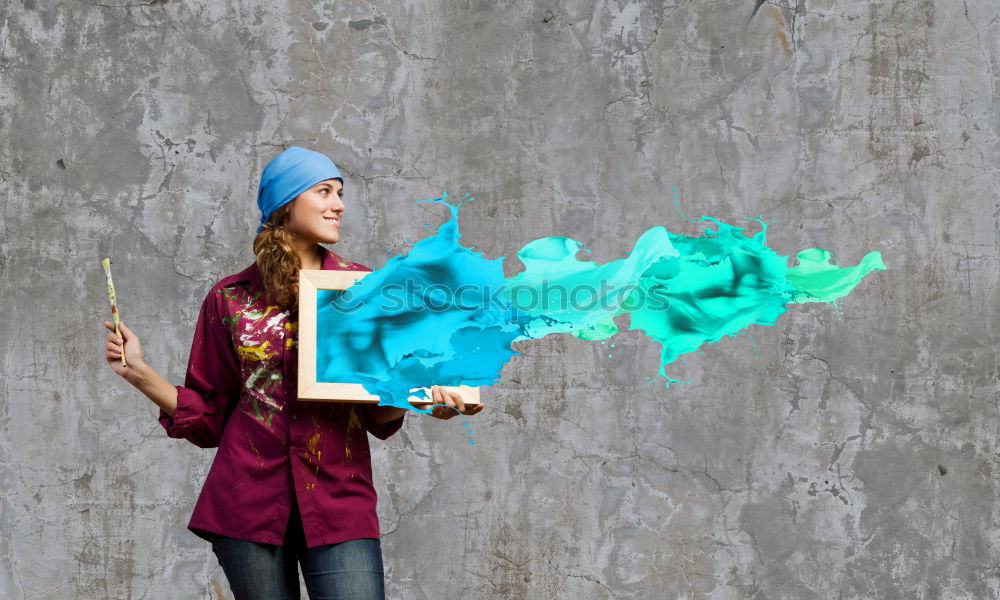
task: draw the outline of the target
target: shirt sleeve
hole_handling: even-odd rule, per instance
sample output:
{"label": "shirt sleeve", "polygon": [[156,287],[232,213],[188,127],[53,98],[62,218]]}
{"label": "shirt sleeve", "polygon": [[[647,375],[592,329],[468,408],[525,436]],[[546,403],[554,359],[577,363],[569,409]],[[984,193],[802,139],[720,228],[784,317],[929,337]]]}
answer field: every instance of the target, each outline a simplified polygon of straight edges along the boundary
{"label": "shirt sleeve", "polygon": [[171,438],[183,438],[200,447],[207,448],[218,447],[227,418],[238,401],[241,382],[239,360],[228,328],[222,320],[225,311],[220,288],[213,287],[202,304],[193,339],[184,386],[176,386],[178,394],[177,405],[173,418],[160,409],[159,421]]}
{"label": "shirt sleeve", "polygon": [[367,431],[377,438],[383,440],[388,438],[401,428],[405,420],[406,412],[398,418],[388,422],[382,423],[377,423],[372,419],[371,410],[378,405],[373,404],[366,406],[363,412],[364,416],[364,424]]}

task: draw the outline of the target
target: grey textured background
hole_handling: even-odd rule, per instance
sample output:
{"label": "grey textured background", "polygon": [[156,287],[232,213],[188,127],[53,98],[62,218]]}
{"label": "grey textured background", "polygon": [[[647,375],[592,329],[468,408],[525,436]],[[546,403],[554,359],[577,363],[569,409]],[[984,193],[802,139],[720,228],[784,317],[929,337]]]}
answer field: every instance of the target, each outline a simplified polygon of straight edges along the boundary
{"label": "grey textured background", "polygon": [[147,361],[172,382],[181,383],[199,303],[211,283],[250,264],[259,171],[284,145],[303,145],[328,153],[348,174],[346,219],[337,252],[374,268],[448,217],[443,207],[412,202],[465,186],[477,199],[462,208],[463,242],[497,258],[539,236],[568,235],[591,247],[596,261],[618,259],[649,226],[695,235],[702,226],[680,219],[670,189],[676,186],[684,212],[726,219],[771,216],[770,243],[783,255],[820,245],[849,265],[880,249],[890,270],[871,274],[840,306],[796,305],[773,327],[752,327],[749,337],[727,338],[669,370],[692,385],[646,385],[658,367],[658,346],[634,331],[617,337],[615,349],[562,336],[520,345],[500,384],[484,391],[487,409],[470,421],[474,447],[460,423],[411,416],[401,432],[384,443],[372,438],[389,598],[491,598],[994,598],[1000,595],[998,308],[1000,9],[994,0],[801,0],[785,3],[745,0],[687,2],[434,0],[317,2],[257,0],[3,0],[0,36],[0,150],[3,394],[0,398],[0,598],[230,598],[229,589],[208,545],[184,529],[213,453],[164,436],[152,404],[105,366],[101,321],[109,316],[100,263],[102,247],[112,257],[124,320],[142,337]]}

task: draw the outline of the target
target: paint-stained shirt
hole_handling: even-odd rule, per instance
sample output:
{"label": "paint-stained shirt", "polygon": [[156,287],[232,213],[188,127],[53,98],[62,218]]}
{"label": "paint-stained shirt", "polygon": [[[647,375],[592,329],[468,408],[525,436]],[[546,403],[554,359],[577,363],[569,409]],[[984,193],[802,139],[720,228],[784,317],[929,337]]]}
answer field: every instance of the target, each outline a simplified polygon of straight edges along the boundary
{"label": "paint-stained shirt", "polygon": [[[159,420],[170,438],[184,438],[201,447],[218,448],[187,528],[210,542],[213,534],[276,545],[282,543],[293,503],[297,501],[308,547],[370,537],[380,538],[367,433],[384,440],[401,428],[405,415],[382,425],[369,418],[373,404],[297,401],[297,309],[283,310],[264,302],[261,275],[255,263],[240,273],[226,277],[212,287],[203,302],[196,326],[184,386],[178,386],[177,408],[172,418],[161,410]],[[372,271],[365,266],[345,260],[325,248],[322,270]]]}

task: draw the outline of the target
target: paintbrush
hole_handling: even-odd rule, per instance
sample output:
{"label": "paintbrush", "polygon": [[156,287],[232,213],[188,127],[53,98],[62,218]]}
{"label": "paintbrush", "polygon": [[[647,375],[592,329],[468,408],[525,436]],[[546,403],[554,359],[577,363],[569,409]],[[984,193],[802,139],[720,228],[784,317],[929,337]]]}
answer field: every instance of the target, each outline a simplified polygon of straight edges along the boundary
{"label": "paintbrush", "polygon": [[110,268],[111,263],[110,258],[103,258],[102,263],[106,276],[108,296],[110,301],[116,335],[123,340],[121,357],[123,366],[126,367],[128,366],[125,358],[124,339],[120,331],[119,326],[120,319],[116,301],[116,295]]}

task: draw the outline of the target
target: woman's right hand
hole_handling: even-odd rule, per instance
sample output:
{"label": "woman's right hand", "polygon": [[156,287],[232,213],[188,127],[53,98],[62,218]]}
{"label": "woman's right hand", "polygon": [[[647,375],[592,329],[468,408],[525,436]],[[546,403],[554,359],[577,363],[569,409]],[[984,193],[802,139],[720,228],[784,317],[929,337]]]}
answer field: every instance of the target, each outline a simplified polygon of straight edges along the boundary
{"label": "woman's right hand", "polygon": [[[178,395],[178,389],[143,362],[141,344],[137,335],[123,323],[119,322],[119,326],[122,336],[120,337],[114,333],[115,327],[111,321],[104,321],[104,325],[110,332],[107,338],[105,356],[111,368],[149,398],[167,414],[172,417],[176,411]],[[121,359],[123,348],[123,343],[127,367],[123,365]]]}
{"label": "woman's right hand", "polygon": [[[139,365],[143,364],[140,340],[137,335],[122,322],[118,322],[122,337],[115,334],[115,325],[110,321],[104,321],[103,325],[111,331],[107,337],[105,357],[113,371],[124,378],[128,377],[129,373],[135,370]],[[123,366],[121,358],[124,345],[125,359],[129,366]]]}

